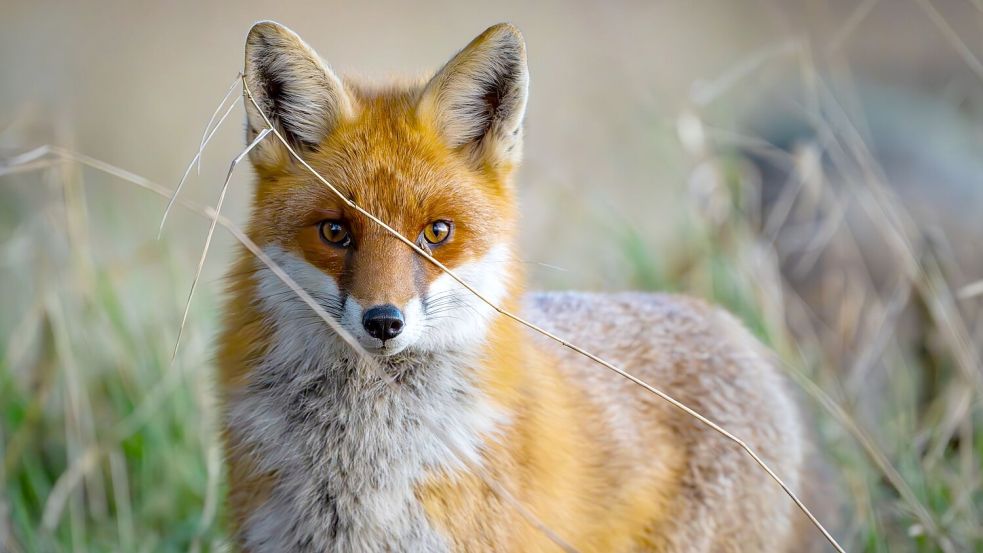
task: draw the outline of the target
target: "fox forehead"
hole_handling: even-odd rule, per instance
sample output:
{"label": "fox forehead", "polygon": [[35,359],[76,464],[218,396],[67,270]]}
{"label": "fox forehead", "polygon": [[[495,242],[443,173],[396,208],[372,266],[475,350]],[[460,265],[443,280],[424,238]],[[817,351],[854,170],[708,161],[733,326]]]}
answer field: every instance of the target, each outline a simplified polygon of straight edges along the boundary
{"label": "fox forehead", "polygon": [[[357,96],[359,108],[356,117],[338,125],[322,144],[313,158],[313,166],[320,172],[332,175],[348,198],[396,228],[405,222],[417,226],[421,217],[447,217],[449,210],[487,220],[497,208],[508,202],[508,190],[493,173],[476,170],[470,166],[452,149],[446,146],[433,128],[416,117],[414,90],[399,91],[392,89],[370,96],[363,92]],[[344,204],[335,197],[327,200]]]}

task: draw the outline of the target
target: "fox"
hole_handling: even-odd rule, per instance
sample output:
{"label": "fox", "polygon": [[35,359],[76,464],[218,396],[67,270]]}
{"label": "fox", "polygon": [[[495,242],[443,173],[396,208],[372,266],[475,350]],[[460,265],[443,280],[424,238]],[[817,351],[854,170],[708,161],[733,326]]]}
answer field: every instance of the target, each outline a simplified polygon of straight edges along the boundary
{"label": "fox", "polygon": [[[783,490],[734,443],[661,399],[561,344],[519,325],[502,311],[515,313],[655,385],[741,438],[799,494],[810,484],[808,437],[798,406],[771,354],[735,317],[698,299],[658,293],[525,292],[518,248],[523,240],[514,177],[521,160],[529,77],[525,41],[516,26],[504,23],[489,27],[429,78],[381,85],[338,76],[300,36],[276,22],[262,21],[250,28],[245,45],[246,136],[255,182],[246,235],[360,347],[331,328],[276,272],[243,248],[229,270],[217,359],[231,531],[235,546],[244,552],[533,552],[546,551],[759,552],[807,551],[818,535]],[[351,205],[360,206],[459,276],[457,281]],[[361,348],[391,382],[389,386],[363,362]],[[260,136],[271,124],[282,139]],[[337,189],[340,198],[312,170]]]}

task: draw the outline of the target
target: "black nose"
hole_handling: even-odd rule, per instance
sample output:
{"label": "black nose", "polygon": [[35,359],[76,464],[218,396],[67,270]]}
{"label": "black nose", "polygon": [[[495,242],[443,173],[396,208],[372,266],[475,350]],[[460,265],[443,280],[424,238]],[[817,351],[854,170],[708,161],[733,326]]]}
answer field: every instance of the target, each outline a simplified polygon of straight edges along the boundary
{"label": "black nose", "polygon": [[364,313],[362,321],[364,329],[373,337],[381,340],[384,342],[397,336],[401,333],[404,323],[403,313],[393,305],[383,305],[371,308]]}

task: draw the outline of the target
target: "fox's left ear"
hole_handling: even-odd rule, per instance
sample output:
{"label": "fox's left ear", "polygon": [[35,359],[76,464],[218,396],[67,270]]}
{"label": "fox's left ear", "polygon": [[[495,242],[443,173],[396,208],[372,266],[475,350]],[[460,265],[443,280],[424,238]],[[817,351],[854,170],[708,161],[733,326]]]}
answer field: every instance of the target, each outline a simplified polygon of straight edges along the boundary
{"label": "fox's left ear", "polygon": [[[340,79],[300,37],[288,28],[271,21],[262,21],[255,24],[248,33],[245,50],[245,79],[256,105],[247,97],[245,103],[247,118],[247,142],[252,141],[266,125],[267,118],[296,149],[304,150],[316,148],[339,121],[353,116],[353,103]],[[268,138],[250,152],[250,158],[257,169],[273,169],[290,160],[288,153],[276,139]]]}
{"label": "fox's left ear", "polygon": [[489,28],[449,61],[429,82],[422,93],[418,110],[420,116],[434,125],[449,146],[461,150],[479,167],[515,165],[521,159],[522,122],[526,106],[528,87],[528,74],[525,45],[521,33],[513,25],[502,23]]}

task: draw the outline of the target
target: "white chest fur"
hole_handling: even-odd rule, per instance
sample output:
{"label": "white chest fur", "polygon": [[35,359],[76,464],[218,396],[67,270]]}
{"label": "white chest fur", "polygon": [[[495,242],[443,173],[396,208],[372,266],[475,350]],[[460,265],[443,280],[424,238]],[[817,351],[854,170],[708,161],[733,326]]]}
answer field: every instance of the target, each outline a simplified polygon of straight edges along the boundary
{"label": "white chest fur", "polygon": [[[229,399],[228,426],[258,472],[276,474],[271,496],[244,521],[241,539],[250,551],[374,552],[379,551],[445,551],[448,546],[429,524],[415,495],[415,487],[434,473],[453,473],[465,468],[452,451],[464,453],[479,462],[481,444],[492,435],[500,419],[493,408],[480,398],[476,390],[473,357],[459,353],[413,353],[385,359],[384,369],[398,380],[397,391],[387,386],[372,369],[357,362],[348,346],[341,344],[305,305],[280,301],[265,308],[274,338],[272,346],[251,370],[250,385]],[[260,288],[272,286],[267,280]]]}
{"label": "white chest fur", "polygon": [[415,486],[433,472],[462,470],[462,466],[444,444],[444,440],[454,441],[456,450],[470,452],[476,459],[483,429],[491,418],[476,400],[469,383],[455,377],[453,368],[431,360],[426,364],[408,360],[393,370],[417,373],[403,375],[398,393],[378,382],[378,377],[346,359],[327,366],[281,366],[275,370],[268,361],[248,389],[232,401],[230,413],[238,440],[253,456],[257,470],[277,473],[271,498],[249,518],[244,527],[245,542],[255,551],[442,551],[445,544],[429,527],[414,493]]}

